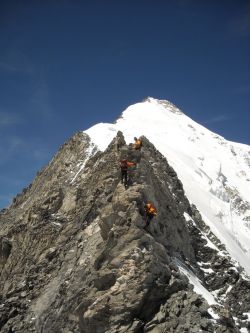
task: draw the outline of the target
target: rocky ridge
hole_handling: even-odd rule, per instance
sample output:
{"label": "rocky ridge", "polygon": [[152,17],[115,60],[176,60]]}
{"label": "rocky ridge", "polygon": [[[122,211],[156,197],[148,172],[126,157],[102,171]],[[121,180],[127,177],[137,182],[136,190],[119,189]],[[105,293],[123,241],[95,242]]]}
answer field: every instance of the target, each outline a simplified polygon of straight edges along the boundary
{"label": "rocky ridge", "polygon": [[[0,302],[0,331],[6,333],[15,332],[82,332],[86,333],[123,332],[149,332],[153,333],[174,332],[236,332],[249,325],[246,313],[250,313],[250,284],[241,268],[232,261],[225,248],[205,224],[195,206],[190,205],[174,170],[169,166],[167,161],[144,136],[142,152],[135,152],[126,144],[120,131],[104,153],[99,152],[86,134],[78,133],[63,146],[46,168],[39,172],[33,183],[15,198],[11,206],[0,213]],[[129,187],[126,191],[119,180],[118,160],[125,156],[137,163],[136,169],[131,170]],[[189,278],[190,273],[197,276],[205,288],[214,295],[216,304],[211,306],[203,297],[195,292]],[[156,204],[158,215],[152,222],[148,231],[144,230],[143,205],[149,199]]]}

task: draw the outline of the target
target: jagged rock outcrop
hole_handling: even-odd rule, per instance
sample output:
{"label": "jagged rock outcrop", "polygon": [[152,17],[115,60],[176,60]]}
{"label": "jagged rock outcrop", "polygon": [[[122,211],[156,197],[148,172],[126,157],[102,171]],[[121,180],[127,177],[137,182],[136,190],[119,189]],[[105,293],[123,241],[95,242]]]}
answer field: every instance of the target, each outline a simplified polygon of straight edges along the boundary
{"label": "jagged rock outcrop", "polygon": [[[213,235],[205,225],[195,207],[190,205],[175,172],[168,164],[166,160],[147,139],[143,137],[143,149],[138,153],[126,144],[120,131],[104,153],[98,152],[86,134],[78,133],[63,146],[48,166],[39,173],[32,184],[13,200],[13,204],[0,214],[0,301],[0,332],[34,332],[47,333],[60,332],[104,333],[147,332],[153,333],[180,332],[239,332],[232,315],[239,316],[249,311],[249,302],[243,302],[236,310],[237,294],[249,297],[249,282],[243,279],[227,257],[223,263],[217,251],[206,247],[209,237],[212,242]],[[216,283],[221,288],[228,280],[233,286],[229,297],[224,300],[228,307],[227,315],[219,313],[224,309],[222,303],[213,308],[219,318],[213,318],[206,301],[194,292],[188,278],[179,271],[178,262],[195,273],[210,291]],[[132,169],[129,178],[130,185],[127,190],[120,182],[118,160],[125,156],[138,163],[136,168]],[[153,201],[159,212],[146,231],[142,207],[147,200]],[[200,265],[211,262],[215,274],[207,277]],[[248,325],[244,320],[237,325]],[[219,248],[226,252],[216,239]],[[206,233],[207,240],[202,236]]]}

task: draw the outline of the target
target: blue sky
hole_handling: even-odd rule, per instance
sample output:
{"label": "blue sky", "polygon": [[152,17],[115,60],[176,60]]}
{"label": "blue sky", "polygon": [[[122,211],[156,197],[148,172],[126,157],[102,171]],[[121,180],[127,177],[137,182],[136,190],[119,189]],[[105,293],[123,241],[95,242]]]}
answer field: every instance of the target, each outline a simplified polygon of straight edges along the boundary
{"label": "blue sky", "polygon": [[113,122],[126,107],[143,99],[148,96],[169,100],[175,104],[193,119],[230,140],[250,144],[250,77],[250,2],[241,0],[200,1],[188,0],[105,0],[64,0],[10,1],[0,0],[0,7],[0,208],[9,204],[11,198],[31,182],[37,171],[47,163],[63,143],[77,131],[86,129],[97,122]]}

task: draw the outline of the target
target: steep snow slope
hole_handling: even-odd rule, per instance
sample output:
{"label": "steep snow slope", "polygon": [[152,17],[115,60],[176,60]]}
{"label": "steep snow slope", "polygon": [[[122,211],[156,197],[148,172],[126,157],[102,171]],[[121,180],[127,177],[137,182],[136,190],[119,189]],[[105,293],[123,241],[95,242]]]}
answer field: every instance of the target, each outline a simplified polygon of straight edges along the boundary
{"label": "steep snow slope", "polygon": [[132,142],[134,136],[145,135],[168,160],[177,173],[183,184],[188,199],[197,206],[205,222],[209,225],[211,229],[224,244],[231,255],[250,275],[250,205],[249,201],[250,195],[250,146],[228,141],[195,122],[184,114],[170,102],[149,98],[143,102],[128,107],[122,114],[115,124],[100,123],[85,131],[100,150],[104,150],[119,130],[123,132],[127,143]]}

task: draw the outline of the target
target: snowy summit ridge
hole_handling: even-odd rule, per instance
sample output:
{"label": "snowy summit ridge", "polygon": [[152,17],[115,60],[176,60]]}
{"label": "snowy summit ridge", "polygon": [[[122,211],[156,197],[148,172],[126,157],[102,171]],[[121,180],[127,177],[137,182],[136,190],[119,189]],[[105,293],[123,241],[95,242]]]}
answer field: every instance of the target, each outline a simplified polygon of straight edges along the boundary
{"label": "snowy summit ridge", "polygon": [[[62,145],[49,164],[39,172],[32,183],[14,198],[11,206],[0,212],[0,331],[4,333],[17,332],[60,332],[103,333],[174,332],[178,333],[189,332],[246,333],[250,328],[250,301],[249,254],[249,147],[227,141],[194,122],[169,102],[149,98],[143,102],[130,106],[114,124],[98,124],[85,132],[79,132]],[[137,164],[130,170],[127,184],[121,184],[119,161],[125,157]],[[144,208],[147,201],[152,201],[158,213],[148,225]],[[135,136],[141,136],[143,145],[139,152],[129,145]]]}
{"label": "snowy summit ridge", "polygon": [[129,106],[114,124],[102,123],[97,124],[85,131],[90,136],[93,143],[101,150],[105,150],[118,131],[122,131],[127,142],[132,142],[134,136],[146,136],[167,159],[178,175],[183,184],[185,192],[190,202],[196,205],[206,223],[226,247],[231,256],[250,274],[250,205],[249,201],[250,195],[250,146],[242,144],[231,142],[205,128],[191,119],[169,101],[156,99],[149,97],[142,102]]}

